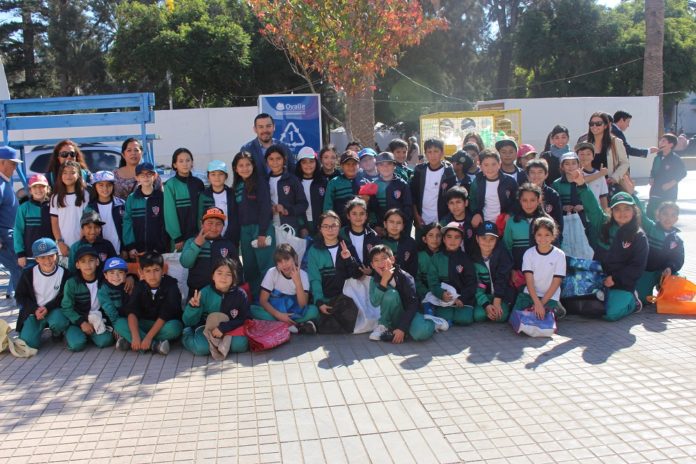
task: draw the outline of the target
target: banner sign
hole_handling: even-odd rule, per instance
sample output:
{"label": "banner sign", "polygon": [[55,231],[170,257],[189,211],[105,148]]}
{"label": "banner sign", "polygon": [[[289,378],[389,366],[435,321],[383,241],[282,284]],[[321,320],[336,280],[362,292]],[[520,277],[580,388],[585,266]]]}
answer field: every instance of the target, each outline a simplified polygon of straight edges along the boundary
{"label": "banner sign", "polygon": [[258,99],[259,113],[266,113],[272,116],[275,123],[275,129],[274,138],[286,144],[297,154],[303,147],[308,146],[318,153],[322,145],[321,118],[321,103],[319,94],[295,94],[291,95],[260,95]]}

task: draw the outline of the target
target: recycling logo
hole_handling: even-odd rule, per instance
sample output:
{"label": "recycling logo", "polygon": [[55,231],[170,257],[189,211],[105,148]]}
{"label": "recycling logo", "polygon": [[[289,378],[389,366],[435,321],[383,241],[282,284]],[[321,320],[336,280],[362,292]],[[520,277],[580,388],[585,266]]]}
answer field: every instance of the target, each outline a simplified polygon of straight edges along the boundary
{"label": "recycling logo", "polygon": [[294,123],[290,122],[285,128],[279,140],[292,148],[300,147],[305,145],[305,140],[298,128]]}

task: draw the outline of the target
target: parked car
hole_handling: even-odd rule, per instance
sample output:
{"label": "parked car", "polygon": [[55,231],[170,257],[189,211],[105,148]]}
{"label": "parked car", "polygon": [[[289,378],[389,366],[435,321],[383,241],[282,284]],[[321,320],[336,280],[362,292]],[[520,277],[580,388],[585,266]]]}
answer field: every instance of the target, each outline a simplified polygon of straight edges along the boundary
{"label": "parked car", "polygon": [[[102,170],[107,170],[112,171],[118,168],[121,157],[120,146],[114,146],[101,143],[91,143],[89,144],[80,144],[79,147],[83,154],[86,163],[90,172],[94,172]],[[53,150],[53,146],[44,145],[35,147],[25,155],[26,170],[27,178],[36,173],[46,174],[48,166]]]}

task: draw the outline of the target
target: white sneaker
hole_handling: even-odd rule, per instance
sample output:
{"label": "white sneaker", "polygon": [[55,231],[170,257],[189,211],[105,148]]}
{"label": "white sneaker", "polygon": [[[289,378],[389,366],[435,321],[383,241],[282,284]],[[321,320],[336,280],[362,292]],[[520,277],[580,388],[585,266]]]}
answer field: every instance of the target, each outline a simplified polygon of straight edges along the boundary
{"label": "white sneaker", "polygon": [[297,329],[296,325],[289,325],[288,327],[288,331],[292,334],[297,334],[298,332],[298,327]]}
{"label": "white sneaker", "polygon": [[384,326],[380,324],[381,325],[377,325],[368,338],[373,341],[380,341],[381,339],[381,335],[389,330]]}
{"label": "white sneaker", "polygon": [[428,314],[424,314],[424,319],[432,321],[435,325],[435,332],[443,332],[449,330],[449,323],[445,319],[432,315]]}
{"label": "white sneaker", "polygon": [[159,342],[153,347],[151,347],[152,351],[162,355],[166,355],[169,353],[170,349],[170,345],[168,340],[163,340]]}

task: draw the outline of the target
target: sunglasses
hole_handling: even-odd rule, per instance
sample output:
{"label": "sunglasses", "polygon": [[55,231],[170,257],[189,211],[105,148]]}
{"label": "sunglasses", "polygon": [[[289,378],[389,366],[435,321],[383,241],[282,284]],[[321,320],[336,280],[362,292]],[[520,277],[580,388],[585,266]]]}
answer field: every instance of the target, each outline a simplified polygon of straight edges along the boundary
{"label": "sunglasses", "polygon": [[59,157],[64,158],[68,158],[68,157],[72,158],[76,158],[76,152],[70,151],[62,151],[58,153]]}
{"label": "sunglasses", "polygon": [[604,122],[602,121],[596,121],[592,122],[593,121],[589,122],[589,126],[592,127],[599,127],[604,126]]}

